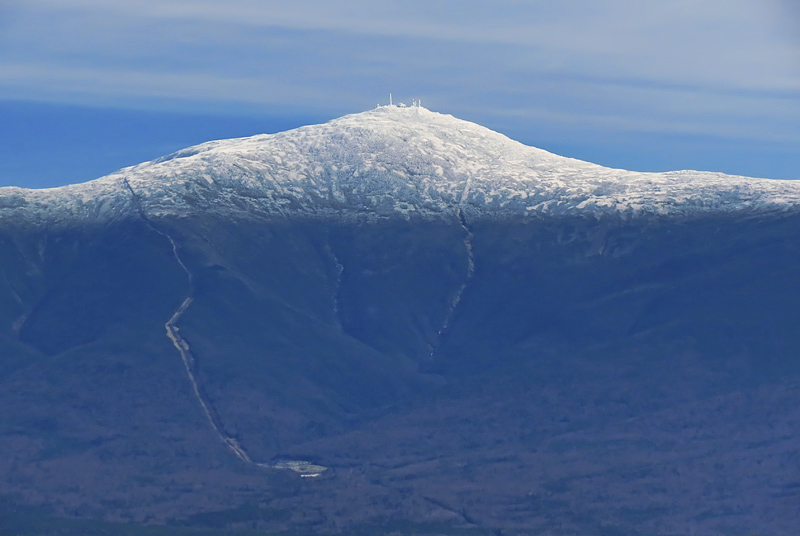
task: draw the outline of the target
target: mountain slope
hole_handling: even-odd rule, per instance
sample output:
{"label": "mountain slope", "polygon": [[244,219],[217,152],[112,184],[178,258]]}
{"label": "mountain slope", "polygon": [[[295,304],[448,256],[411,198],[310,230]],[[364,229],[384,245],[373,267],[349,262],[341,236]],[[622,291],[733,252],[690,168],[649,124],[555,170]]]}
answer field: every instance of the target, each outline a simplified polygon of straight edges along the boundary
{"label": "mountain slope", "polygon": [[[355,530],[425,534],[470,532],[579,534],[787,533],[797,527],[796,431],[800,344],[795,322],[800,312],[800,184],[695,172],[648,174],[609,169],[531,149],[479,126],[418,108],[385,107],[276,135],[212,142],[84,184],[49,190],[0,189],[0,449],[0,494],[16,506],[44,505],[56,515],[209,527],[332,532]],[[283,469],[304,459],[329,469],[313,478]]]}

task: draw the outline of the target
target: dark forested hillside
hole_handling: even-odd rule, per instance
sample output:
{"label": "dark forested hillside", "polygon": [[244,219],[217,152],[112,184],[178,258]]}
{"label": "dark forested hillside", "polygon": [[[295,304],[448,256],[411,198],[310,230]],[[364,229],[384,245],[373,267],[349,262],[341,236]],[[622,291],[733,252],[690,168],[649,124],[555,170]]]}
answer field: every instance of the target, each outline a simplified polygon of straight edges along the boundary
{"label": "dark forested hillside", "polygon": [[[165,524],[201,529],[331,532],[354,529],[416,534],[480,534],[483,529],[510,534],[681,534],[690,526],[705,534],[790,533],[800,522],[797,449],[800,291],[800,220],[795,216],[711,216],[697,219],[556,217],[516,222],[466,219],[454,213],[450,221],[344,223],[308,220],[241,223],[214,218],[152,219],[138,216],[114,224],[52,230],[2,229],[0,265],[0,407],[2,523],[18,523],[24,509],[37,506],[54,518]],[[328,469],[313,478],[279,467],[279,460],[306,460]]]}

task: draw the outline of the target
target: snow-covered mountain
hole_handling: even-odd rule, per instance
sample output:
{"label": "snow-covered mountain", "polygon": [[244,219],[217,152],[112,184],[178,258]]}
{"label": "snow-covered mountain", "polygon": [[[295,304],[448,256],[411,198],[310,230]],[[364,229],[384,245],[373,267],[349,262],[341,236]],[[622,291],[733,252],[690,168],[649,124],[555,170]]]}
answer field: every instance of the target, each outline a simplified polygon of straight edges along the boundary
{"label": "snow-covered mountain", "polygon": [[115,220],[142,210],[150,217],[181,216],[204,213],[243,218],[306,217],[449,218],[460,208],[468,218],[526,218],[557,214],[604,215],[697,215],[711,212],[796,210],[800,202],[800,183],[691,171],[660,173],[639,173],[603,167],[529,147],[483,127],[419,107],[384,106],[365,112],[273,135],[208,142],[153,161],[134,166],[85,184],[35,191],[13,188],[0,188],[0,219],[58,222]]}
{"label": "snow-covered mountain", "polygon": [[[551,534],[671,536],[677,534],[795,534],[798,526],[797,446],[800,442],[800,330],[800,183],[696,172],[640,173],[610,169],[532,149],[482,127],[420,108],[390,106],[279,134],[208,143],[83,184],[47,190],[0,188],[0,533],[31,504],[60,517],[173,523],[214,536],[244,528],[278,534]],[[38,508],[14,534],[149,532],[150,528],[74,526],[72,533],[41,522]]]}

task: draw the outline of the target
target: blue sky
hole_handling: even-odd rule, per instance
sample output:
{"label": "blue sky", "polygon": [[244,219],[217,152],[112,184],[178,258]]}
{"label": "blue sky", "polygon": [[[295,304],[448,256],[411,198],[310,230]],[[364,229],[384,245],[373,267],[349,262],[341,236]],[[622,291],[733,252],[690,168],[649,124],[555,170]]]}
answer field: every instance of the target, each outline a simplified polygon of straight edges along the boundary
{"label": "blue sky", "polygon": [[777,178],[800,178],[800,9],[794,0],[603,0],[524,1],[410,0],[400,2],[313,0],[169,0],[0,0],[0,184],[38,187],[83,181],[206,139],[272,132],[368,109],[387,101],[389,91],[401,102],[419,98],[426,107],[480,123],[528,144],[606,165],[640,170],[703,169]]}

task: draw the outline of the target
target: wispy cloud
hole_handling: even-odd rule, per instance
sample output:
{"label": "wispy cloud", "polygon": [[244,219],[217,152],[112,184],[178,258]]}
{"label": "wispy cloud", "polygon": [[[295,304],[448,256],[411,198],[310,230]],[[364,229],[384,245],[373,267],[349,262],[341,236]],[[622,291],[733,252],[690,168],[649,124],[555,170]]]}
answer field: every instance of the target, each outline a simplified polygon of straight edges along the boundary
{"label": "wispy cloud", "polygon": [[316,110],[358,110],[372,105],[391,90],[455,113],[517,114],[521,120],[562,121],[587,128],[703,132],[747,137],[799,139],[800,44],[786,28],[798,21],[798,8],[787,0],[663,0],[655,3],[638,0],[495,1],[447,0],[394,2],[309,0],[233,0],[225,3],[208,0],[29,0],[7,9],[10,23],[0,26],[0,97],[151,106],[180,103],[187,107],[241,107],[262,110],[278,107],[305,107]]}
{"label": "wispy cloud", "polygon": [[[493,3],[449,0],[426,2],[415,0],[394,3],[359,0],[336,2],[321,0],[239,0],[231,2],[173,0],[169,2],[109,0],[74,0],[66,3],[53,0],[31,0],[30,9],[85,15],[90,38],[105,27],[127,23],[134,42],[146,41],[149,26],[168,22],[194,28],[218,27],[280,28],[333,31],[350,35],[379,36],[489,44],[507,44],[545,53],[535,59],[535,68],[629,74],[645,77],[769,88],[798,88],[798,72],[790,72],[792,49],[789,39],[776,40],[776,28],[794,8],[751,0],[642,2],[633,0],[574,0],[560,3],[499,0]],[[178,39],[202,39],[204,31],[174,36]]]}

